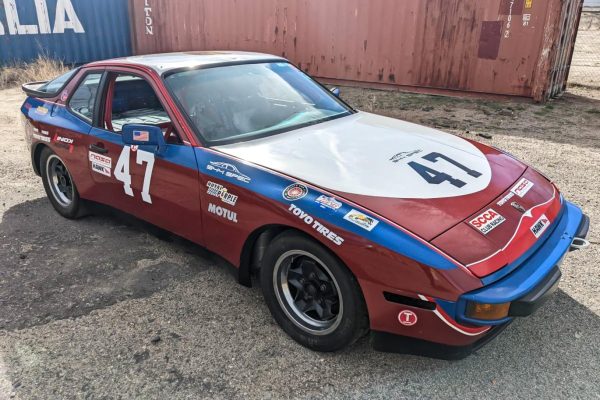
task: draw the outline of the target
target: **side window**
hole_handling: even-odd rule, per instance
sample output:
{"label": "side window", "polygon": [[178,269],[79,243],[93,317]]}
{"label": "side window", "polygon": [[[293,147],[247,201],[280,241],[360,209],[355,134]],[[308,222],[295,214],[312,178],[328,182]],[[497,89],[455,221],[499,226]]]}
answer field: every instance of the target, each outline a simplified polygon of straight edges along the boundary
{"label": "side window", "polygon": [[109,80],[109,86],[105,120],[105,129],[110,130],[116,133],[120,133],[124,124],[146,124],[159,126],[162,130],[167,142],[172,144],[181,143],[180,137],[175,131],[172,121],[159,100],[152,86],[144,79],[138,76],[123,74],[114,74],[112,79]]}
{"label": "side window", "polygon": [[84,78],[70,98],[68,106],[72,111],[91,123],[93,118],[93,114],[99,86],[102,75],[102,73],[90,73]]}

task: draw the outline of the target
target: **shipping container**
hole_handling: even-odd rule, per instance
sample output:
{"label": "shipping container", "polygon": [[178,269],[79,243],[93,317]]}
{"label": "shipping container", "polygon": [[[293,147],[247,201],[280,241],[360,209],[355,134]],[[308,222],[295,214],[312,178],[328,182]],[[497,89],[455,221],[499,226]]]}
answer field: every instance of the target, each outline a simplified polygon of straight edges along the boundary
{"label": "shipping container", "polygon": [[128,7],[128,0],[0,0],[0,64],[31,61],[40,55],[62,60],[67,63],[82,63],[100,59],[131,55],[131,40]]}
{"label": "shipping container", "polygon": [[582,0],[326,0],[270,0],[250,1],[228,0],[131,0],[133,48],[136,54],[173,51],[229,49],[265,52],[284,56],[312,75],[325,81],[376,87],[405,89],[420,91],[446,91],[473,92],[528,97],[540,101],[561,94],[565,87]]}

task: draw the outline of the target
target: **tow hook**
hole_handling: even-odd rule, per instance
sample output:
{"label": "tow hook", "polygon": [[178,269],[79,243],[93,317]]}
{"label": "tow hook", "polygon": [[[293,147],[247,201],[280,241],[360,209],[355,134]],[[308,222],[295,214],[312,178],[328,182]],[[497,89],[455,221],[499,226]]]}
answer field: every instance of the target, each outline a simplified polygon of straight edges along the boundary
{"label": "tow hook", "polygon": [[587,239],[578,237],[575,237],[570,247],[570,251],[572,251],[587,248],[590,244],[590,243]]}

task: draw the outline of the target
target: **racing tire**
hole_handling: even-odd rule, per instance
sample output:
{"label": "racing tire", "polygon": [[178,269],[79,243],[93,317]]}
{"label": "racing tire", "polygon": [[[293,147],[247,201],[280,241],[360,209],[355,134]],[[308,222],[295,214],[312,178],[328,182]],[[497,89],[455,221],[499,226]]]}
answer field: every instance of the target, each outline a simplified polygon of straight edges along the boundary
{"label": "racing tire", "polygon": [[369,325],[367,310],[361,290],[355,278],[342,262],[328,250],[318,243],[297,232],[287,231],[274,238],[267,249],[261,263],[260,278],[263,295],[273,317],[285,332],[302,345],[315,351],[328,352],[336,351],[352,344],[367,333]]}
{"label": "racing tire", "polygon": [[79,218],[86,214],[84,202],[80,197],[75,184],[63,160],[49,148],[45,147],[42,151],[40,158],[40,171],[44,187],[48,198],[56,211],[65,218],[72,219]]}

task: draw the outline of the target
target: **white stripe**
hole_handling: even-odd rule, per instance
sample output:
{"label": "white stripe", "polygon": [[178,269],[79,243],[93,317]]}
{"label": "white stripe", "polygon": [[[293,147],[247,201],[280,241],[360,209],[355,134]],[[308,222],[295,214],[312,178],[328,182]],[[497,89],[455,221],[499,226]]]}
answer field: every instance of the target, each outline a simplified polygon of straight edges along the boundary
{"label": "white stripe", "polygon": [[[445,318],[437,309],[432,310],[441,320],[453,329],[458,332],[468,336],[477,336],[482,334],[488,331],[490,329],[488,328],[480,332],[474,333],[472,333],[465,331],[454,325]],[[429,301],[425,296],[419,294],[419,296],[422,300]]]}
{"label": "white stripe", "polygon": [[532,216],[531,212],[535,209],[546,204],[550,202],[555,198],[556,192],[554,185],[553,186],[553,193],[552,197],[548,200],[533,207],[528,210],[522,215],[516,228],[512,236],[502,249],[500,249],[495,252],[487,257],[483,259],[466,265],[468,267],[484,262],[493,257],[499,253],[505,250],[511,243],[514,239],[522,223],[525,216]]}

